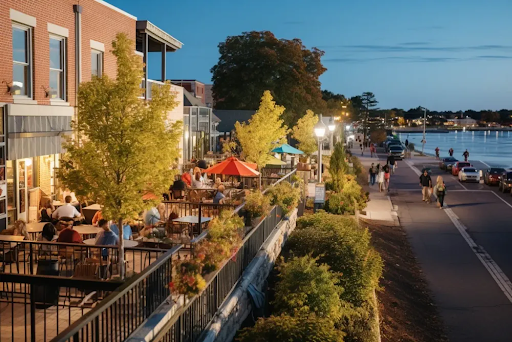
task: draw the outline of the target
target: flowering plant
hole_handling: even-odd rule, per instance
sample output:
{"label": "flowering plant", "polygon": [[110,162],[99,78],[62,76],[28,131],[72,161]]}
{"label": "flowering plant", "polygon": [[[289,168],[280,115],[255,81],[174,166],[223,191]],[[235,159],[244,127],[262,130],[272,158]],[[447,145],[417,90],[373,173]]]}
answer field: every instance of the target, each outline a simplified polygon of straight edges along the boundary
{"label": "flowering plant", "polygon": [[202,268],[202,264],[196,260],[191,260],[179,260],[175,262],[176,275],[175,273],[172,280],[169,284],[170,291],[174,294],[184,294],[190,299],[202,291],[206,287],[206,283],[201,274]]}

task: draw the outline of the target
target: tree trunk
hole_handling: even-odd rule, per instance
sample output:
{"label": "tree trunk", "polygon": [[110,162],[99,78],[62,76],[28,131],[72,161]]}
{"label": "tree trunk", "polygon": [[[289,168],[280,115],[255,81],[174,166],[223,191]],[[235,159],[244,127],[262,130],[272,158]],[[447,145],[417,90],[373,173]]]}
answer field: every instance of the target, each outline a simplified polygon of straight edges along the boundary
{"label": "tree trunk", "polygon": [[123,228],[123,220],[121,217],[119,220],[118,218],[119,239],[119,257],[118,259],[119,263],[118,265],[120,277],[123,281],[125,278],[125,270],[124,253],[124,249]]}

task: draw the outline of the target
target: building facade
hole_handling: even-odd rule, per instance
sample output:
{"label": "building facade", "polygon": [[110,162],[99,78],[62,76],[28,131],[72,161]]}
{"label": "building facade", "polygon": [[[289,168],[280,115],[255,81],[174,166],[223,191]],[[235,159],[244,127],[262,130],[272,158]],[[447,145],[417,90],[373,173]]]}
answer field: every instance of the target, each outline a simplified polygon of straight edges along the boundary
{"label": "building facade", "polygon": [[[59,163],[63,139],[71,134],[71,123],[76,114],[77,89],[80,82],[89,81],[95,76],[116,77],[116,59],[110,51],[117,34],[123,31],[134,43],[134,49],[146,63],[144,78],[141,82],[141,87],[146,88],[143,98],[151,99],[151,86],[165,80],[166,54],[181,48],[181,43],[148,21],[137,21],[137,18],[101,0],[83,0],[31,1],[5,0],[0,2],[0,32],[4,33],[0,46],[0,164],[0,231],[19,218],[31,223],[39,220],[39,209],[44,200],[60,200],[60,190],[56,173]],[[153,81],[148,77],[147,64],[149,53],[159,52],[162,56],[161,81]],[[171,120],[182,120],[182,116],[168,114]],[[173,87],[174,91],[180,92],[179,87]]]}

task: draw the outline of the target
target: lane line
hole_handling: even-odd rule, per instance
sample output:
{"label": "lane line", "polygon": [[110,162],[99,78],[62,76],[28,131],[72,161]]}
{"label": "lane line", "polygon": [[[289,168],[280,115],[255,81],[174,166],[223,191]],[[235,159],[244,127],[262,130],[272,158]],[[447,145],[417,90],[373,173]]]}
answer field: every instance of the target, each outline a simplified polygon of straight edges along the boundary
{"label": "lane line", "polygon": [[[482,246],[476,244],[467,231],[467,227],[463,224],[458,216],[448,207],[443,210],[447,215],[473,252],[487,270],[496,283],[510,302],[512,303],[512,283],[509,279]],[[406,164],[417,174],[422,174],[415,166],[410,163]],[[507,203],[493,192],[494,194],[512,208],[512,205]],[[447,206],[450,206],[446,203]]]}
{"label": "lane line", "polygon": [[485,165],[490,168],[490,165],[480,160],[479,161],[479,162]]}
{"label": "lane line", "polygon": [[512,208],[512,205],[499,196],[498,194],[493,191],[489,190],[491,192],[504,203],[511,208]]}

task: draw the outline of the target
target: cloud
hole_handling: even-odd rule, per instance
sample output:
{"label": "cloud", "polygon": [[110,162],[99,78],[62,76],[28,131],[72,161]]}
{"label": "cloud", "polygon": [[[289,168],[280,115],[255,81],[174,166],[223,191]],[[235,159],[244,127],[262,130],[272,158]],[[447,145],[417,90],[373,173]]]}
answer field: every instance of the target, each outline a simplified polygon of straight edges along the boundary
{"label": "cloud", "polygon": [[358,53],[363,52],[380,52],[384,53],[389,52],[427,52],[431,51],[436,52],[454,52],[477,51],[512,51],[512,45],[486,45],[464,46],[433,46],[432,44],[425,42],[410,42],[408,43],[402,43],[394,45],[381,45],[369,44],[347,45],[341,45],[321,46],[320,48],[329,50],[333,52],[354,52]]}
{"label": "cloud", "polygon": [[412,56],[388,56],[386,57],[360,58],[335,58],[325,59],[324,62],[341,63],[359,62],[386,61],[396,61],[408,63],[430,63],[443,62],[462,61],[467,59],[451,57],[434,57]]}
{"label": "cloud", "polygon": [[401,43],[398,45],[405,46],[420,46],[429,45],[432,43],[426,42],[404,42],[406,43]]}
{"label": "cloud", "polygon": [[473,57],[476,59],[512,59],[512,56],[496,55],[485,55],[483,56],[479,56]]}

